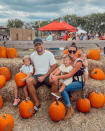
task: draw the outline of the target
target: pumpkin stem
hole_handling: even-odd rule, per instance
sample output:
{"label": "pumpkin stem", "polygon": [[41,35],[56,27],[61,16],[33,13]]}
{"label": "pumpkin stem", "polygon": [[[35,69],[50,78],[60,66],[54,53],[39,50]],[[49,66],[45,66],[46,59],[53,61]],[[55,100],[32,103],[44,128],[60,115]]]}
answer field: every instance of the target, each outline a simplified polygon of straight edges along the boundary
{"label": "pumpkin stem", "polygon": [[3,118],[6,118],[6,113],[4,113],[3,116]]}
{"label": "pumpkin stem", "polygon": [[93,74],[97,74],[97,71],[94,71]]}
{"label": "pumpkin stem", "polygon": [[6,41],[4,41],[3,44],[3,46],[7,47],[6,46]]}
{"label": "pumpkin stem", "polygon": [[56,97],[56,105],[59,105],[58,100]]}
{"label": "pumpkin stem", "polygon": [[96,90],[97,95],[98,94],[98,90]]}

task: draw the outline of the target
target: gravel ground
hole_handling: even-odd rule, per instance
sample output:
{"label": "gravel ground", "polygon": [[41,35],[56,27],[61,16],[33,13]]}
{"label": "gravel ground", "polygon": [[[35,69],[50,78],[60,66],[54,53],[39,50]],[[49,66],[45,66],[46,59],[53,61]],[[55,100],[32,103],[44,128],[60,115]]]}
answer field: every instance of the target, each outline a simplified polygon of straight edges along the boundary
{"label": "gravel ground", "polygon": [[75,111],[74,115],[68,120],[66,121],[62,120],[59,122],[53,122],[50,118],[48,113],[48,109],[50,104],[50,101],[46,101],[48,102],[41,103],[41,107],[39,111],[38,110],[36,117],[35,115],[28,119],[22,119],[19,113],[18,107],[13,107],[11,103],[5,103],[2,109],[0,109],[0,114],[4,113],[11,113],[14,118],[15,123],[14,126],[14,130],[12,131],[105,131],[105,116],[104,118],[105,112],[105,105],[104,107],[100,109],[96,109],[92,108],[91,109],[89,113],[81,113],[76,110],[75,106],[75,102],[73,103],[73,107]]}

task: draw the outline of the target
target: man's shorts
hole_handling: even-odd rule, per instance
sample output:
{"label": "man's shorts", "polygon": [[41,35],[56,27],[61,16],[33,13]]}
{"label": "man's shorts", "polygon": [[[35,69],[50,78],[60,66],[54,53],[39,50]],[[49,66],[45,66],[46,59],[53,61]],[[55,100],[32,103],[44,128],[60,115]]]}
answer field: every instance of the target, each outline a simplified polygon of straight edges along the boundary
{"label": "man's shorts", "polygon": [[37,88],[42,85],[47,85],[50,89],[51,87],[51,85],[49,81],[49,76],[47,76],[43,82],[39,82],[38,80],[38,76],[39,77],[44,75],[39,74],[37,75],[35,75],[33,76],[36,82],[35,88]]}

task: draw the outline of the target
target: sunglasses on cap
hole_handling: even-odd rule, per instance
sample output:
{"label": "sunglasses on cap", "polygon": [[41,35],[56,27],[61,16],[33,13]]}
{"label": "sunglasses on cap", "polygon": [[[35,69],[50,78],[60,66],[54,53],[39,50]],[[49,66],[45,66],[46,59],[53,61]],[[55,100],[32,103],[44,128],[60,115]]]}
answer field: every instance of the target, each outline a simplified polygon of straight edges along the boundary
{"label": "sunglasses on cap", "polygon": [[76,52],[76,50],[68,50],[71,55],[71,53],[75,54]]}

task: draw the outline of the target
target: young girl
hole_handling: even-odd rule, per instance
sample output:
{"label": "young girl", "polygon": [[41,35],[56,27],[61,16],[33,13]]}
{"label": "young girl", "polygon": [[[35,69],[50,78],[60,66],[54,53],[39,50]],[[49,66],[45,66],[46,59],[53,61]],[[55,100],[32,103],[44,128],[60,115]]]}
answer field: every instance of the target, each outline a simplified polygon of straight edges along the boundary
{"label": "young girl", "polygon": [[79,54],[79,58],[77,58],[74,64],[74,66],[76,62],[80,60],[82,61],[84,68],[83,78],[85,82],[85,87],[87,85],[88,81],[88,64],[87,57],[86,53],[82,52]]}
{"label": "young girl", "polygon": [[[54,75],[65,74],[69,73],[72,69],[73,67],[71,65],[71,61],[70,57],[66,54],[65,55],[64,54],[62,58],[64,59],[62,59],[63,63],[55,70],[51,73],[52,77]],[[72,82],[72,78],[69,78],[64,80],[62,79],[59,80],[59,85],[61,88],[59,90],[60,93],[64,90],[65,86],[71,83]]]}
{"label": "young girl", "polygon": [[[31,64],[30,56],[27,55],[23,57],[23,63],[24,63],[20,69],[20,72],[26,73],[27,75],[27,77],[23,79],[22,80],[22,81],[26,81],[26,79],[30,77],[33,73],[33,66]],[[17,106],[20,101],[20,99],[18,97],[18,87],[19,86],[15,85],[14,90],[14,95],[15,97],[13,105],[16,106]],[[28,94],[27,87],[26,84],[23,88],[24,93],[26,100],[28,98]]]}

